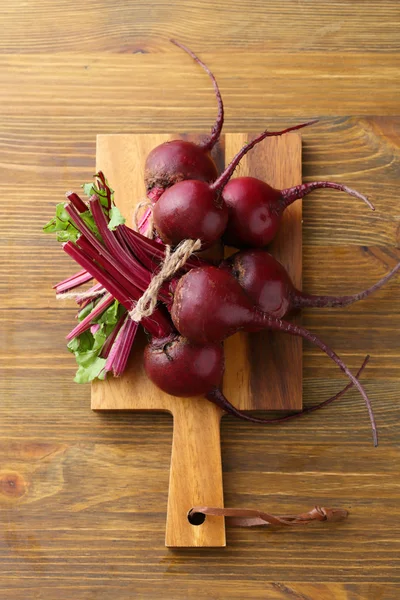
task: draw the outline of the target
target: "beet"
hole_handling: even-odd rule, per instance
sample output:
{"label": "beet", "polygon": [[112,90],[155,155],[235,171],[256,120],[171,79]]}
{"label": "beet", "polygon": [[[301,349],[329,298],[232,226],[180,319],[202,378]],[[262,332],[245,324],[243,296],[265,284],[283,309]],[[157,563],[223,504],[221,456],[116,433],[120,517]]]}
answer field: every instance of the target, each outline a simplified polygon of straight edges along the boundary
{"label": "beet", "polygon": [[181,278],[176,288],[171,311],[171,316],[174,324],[180,334],[196,344],[201,345],[220,342],[240,330],[250,331],[259,331],[267,329],[284,332],[304,338],[318,347],[330,357],[349,378],[358,389],[366,402],[372,426],[374,442],[377,446],[377,435],[375,422],[369,399],[364,389],[337,354],[322,341],[303,327],[278,319],[258,309],[250,298],[231,274],[224,270],[212,266],[208,266],[192,270]]}
{"label": "beet", "polygon": [[165,244],[176,245],[187,239],[201,240],[203,249],[209,247],[220,238],[226,227],[228,220],[228,210],[221,196],[222,192],[240,161],[253,147],[267,137],[274,136],[279,136],[290,131],[299,129],[313,122],[297,125],[278,132],[271,132],[265,131],[243,147],[236,155],[217,180],[211,184],[201,181],[192,179],[178,182],[167,189],[161,196],[155,205],[153,213],[154,224],[159,236]]}
{"label": "beet", "polygon": [[146,373],[153,383],[168,394],[180,397],[187,397],[203,395],[215,387],[219,386],[224,372],[224,359],[222,343],[208,344],[200,346],[194,344],[182,337],[176,336],[165,342],[156,339],[146,346],[144,353],[144,366]]}
{"label": "beet", "polygon": [[371,209],[375,209],[367,198],[355,190],[337,183],[325,181],[312,182],[292,187],[281,191],[273,188],[261,180],[251,177],[239,177],[229,181],[223,190],[223,198],[229,210],[229,220],[224,236],[224,242],[228,245],[239,248],[250,247],[264,247],[273,240],[280,226],[282,215],[286,207],[316,189],[325,188],[331,188],[345,192],[364,201]]}
{"label": "beet", "polygon": [[169,40],[174,44],[189,54],[208,74],[213,84],[218,105],[218,114],[210,136],[199,144],[184,140],[175,140],[163,143],[152,150],[147,157],[145,165],[145,182],[148,196],[157,200],[163,190],[178,182],[189,179],[194,179],[207,182],[212,182],[217,178],[218,174],[217,168],[210,154],[211,150],[219,140],[224,120],[224,109],[219,87],[213,74],[205,64],[187,47],[174,40]]}
{"label": "beet", "polygon": [[165,191],[154,207],[153,214],[154,223],[159,234],[164,243],[175,246],[182,241],[188,239],[201,239],[203,249],[210,246],[221,237],[226,227],[228,219],[228,210],[225,204],[216,195],[209,185],[203,182],[195,180],[187,180],[176,184]]}
{"label": "beet", "polygon": [[284,267],[270,254],[266,251],[261,249],[252,249],[238,252],[222,263],[221,268],[228,269],[235,277],[250,298],[262,311],[267,312],[280,319],[293,309],[316,307],[322,308],[329,307],[344,307],[366,298],[379,289],[397,273],[400,268],[399,262],[390,272],[369,288],[361,292],[351,295],[338,296],[322,295],[310,295],[296,289]]}

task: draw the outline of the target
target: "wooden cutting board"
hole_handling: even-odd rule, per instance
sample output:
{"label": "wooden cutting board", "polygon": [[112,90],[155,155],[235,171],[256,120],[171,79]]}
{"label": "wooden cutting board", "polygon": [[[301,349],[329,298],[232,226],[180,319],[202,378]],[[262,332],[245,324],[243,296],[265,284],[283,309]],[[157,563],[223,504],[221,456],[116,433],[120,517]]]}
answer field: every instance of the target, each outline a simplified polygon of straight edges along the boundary
{"label": "wooden cutting board", "polygon": [[[225,546],[225,527],[223,518],[208,516],[202,525],[196,526],[189,523],[186,513],[195,505],[223,506],[222,470],[220,444],[220,428],[221,410],[202,398],[175,398],[159,390],[147,378],[143,369],[142,357],[145,338],[144,333],[135,345],[127,371],[122,377],[93,383],[91,406],[93,410],[121,410],[166,411],[172,413],[174,422],[166,531],[166,546],[173,547],[201,546],[220,547]],[[250,335],[239,333],[225,342],[226,370],[222,390],[236,406],[245,410],[300,410],[302,406],[302,340],[279,333],[264,332]],[[183,137],[176,134],[115,134],[98,136],[96,168],[103,171],[115,192],[115,200],[130,226],[135,205],[144,198],[143,168],[146,156],[153,147],[168,140]],[[249,175],[263,179],[280,189],[301,183],[301,136],[291,132],[282,137],[268,138],[256,147],[244,158],[235,175],[240,176]],[[301,258],[302,254],[301,221],[301,200],[286,210],[280,233],[269,249],[286,267],[297,287],[301,287]],[[221,169],[250,138],[251,134],[226,134],[214,156]],[[192,135],[189,139],[198,140],[199,136]]]}

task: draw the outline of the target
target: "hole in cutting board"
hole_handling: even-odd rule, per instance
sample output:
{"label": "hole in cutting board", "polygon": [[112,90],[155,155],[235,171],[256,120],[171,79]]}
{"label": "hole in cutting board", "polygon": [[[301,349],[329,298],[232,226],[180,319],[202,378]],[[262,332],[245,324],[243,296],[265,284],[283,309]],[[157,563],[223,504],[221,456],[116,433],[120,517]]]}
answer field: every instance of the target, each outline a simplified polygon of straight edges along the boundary
{"label": "hole in cutting board", "polygon": [[188,512],[187,516],[188,520],[191,525],[198,526],[204,523],[206,519],[206,515],[202,513],[199,512],[191,514],[192,509],[191,508]]}

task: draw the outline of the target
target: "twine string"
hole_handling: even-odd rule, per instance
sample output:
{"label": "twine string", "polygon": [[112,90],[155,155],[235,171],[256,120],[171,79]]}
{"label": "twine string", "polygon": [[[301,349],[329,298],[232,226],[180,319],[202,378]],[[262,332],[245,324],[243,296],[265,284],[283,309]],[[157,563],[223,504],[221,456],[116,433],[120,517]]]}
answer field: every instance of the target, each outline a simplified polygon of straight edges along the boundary
{"label": "twine string", "polygon": [[192,253],[199,250],[201,246],[201,241],[188,239],[181,242],[172,252],[170,246],[166,244],[165,253],[165,258],[160,270],[152,279],[148,287],[129,314],[133,320],[139,322],[142,318],[151,316],[155,309],[158,299],[158,294],[160,289],[164,282],[168,280],[178,271],[182,268],[189,258]]}
{"label": "twine string", "polygon": [[60,293],[56,294],[56,300],[62,300],[72,299],[83,300],[89,298],[93,298],[101,296],[107,291],[104,287],[96,291],[91,291],[89,290],[85,292],[70,292]]}

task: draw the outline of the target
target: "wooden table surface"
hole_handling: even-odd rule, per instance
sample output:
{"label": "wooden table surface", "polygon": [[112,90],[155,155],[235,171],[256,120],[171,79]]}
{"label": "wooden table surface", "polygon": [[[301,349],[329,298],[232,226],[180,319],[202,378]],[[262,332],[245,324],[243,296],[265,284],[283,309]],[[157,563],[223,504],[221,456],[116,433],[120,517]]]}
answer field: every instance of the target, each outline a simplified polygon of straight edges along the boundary
{"label": "wooden table surface", "polygon": [[[168,131],[207,131],[215,115],[215,105],[208,78],[181,52],[167,42],[172,35],[191,46],[215,71],[226,103],[226,131],[257,131],[319,116],[320,123],[304,132],[304,181],[327,177],[360,188],[377,204],[375,214],[351,198],[328,190],[315,193],[304,201],[304,289],[310,292],[354,292],[373,282],[399,261],[400,118],[399,113],[399,6],[398,1],[249,0],[211,1],[12,0],[1,3],[0,72],[1,279],[0,378],[0,599],[83,600],[251,598],[318,600],[398,599],[400,518],[399,495],[399,373],[400,280],[394,281],[374,297],[348,309],[306,310],[303,323],[328,341],[356,370],[367,352],[373,356],[363,379],[373,403],[380,432],[380,446],[374,450],[366,410],[357,392],[349,393],[340,403],[314,415],[270,429],[223,418],[222,447],[226,506],[246,506],[284,513],[311,508],[314,503],[345,507],[352,512],[346,523],[280,531],[227,529],[227,549],[171,551],[163,547],[172,426],[170,415],[127,414],[101,415],[89,411],[89,387],[73,385],[74,365],[63,340],[72,323],[73,307],[56,302],[50,285],[72,273],[74,266],[41,230],[67,189],[76,189],[94,173],[96,133]],[[314,347],[304,344],[304,404],[312,404],[336,392],[345,381],[332,363]]]}

